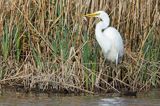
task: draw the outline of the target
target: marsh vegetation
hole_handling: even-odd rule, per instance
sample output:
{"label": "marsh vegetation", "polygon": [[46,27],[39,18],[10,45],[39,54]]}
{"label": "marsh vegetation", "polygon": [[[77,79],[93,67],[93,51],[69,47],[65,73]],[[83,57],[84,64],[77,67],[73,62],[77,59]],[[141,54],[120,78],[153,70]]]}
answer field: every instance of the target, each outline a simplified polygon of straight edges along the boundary
{"label": "marsh vegetation", "polygon": [[[111,0],[67,0],[0,0],[0,42],[1,40],[0,49],[0,83],[4,85],[17,86],[22,86],[26,89],[36,89],[57,91],[78,92],[84,92],[93,93],[97,91],[107,92],[114,91],[118,92],[123,89],[135,91],[147,90],[153,87],[159,87],[160,83],[160,8],[160,0]],[[104,10],[110,15],[111,25],[119,30],[124,40],[125,48],[125,53],[123,61],[117,68],[104,63],[104,58],[101,50],[95,38],[94,30],[96,21],[95,19],[90,19],[86,22],[81,15],[94,12],[99,10]]]}

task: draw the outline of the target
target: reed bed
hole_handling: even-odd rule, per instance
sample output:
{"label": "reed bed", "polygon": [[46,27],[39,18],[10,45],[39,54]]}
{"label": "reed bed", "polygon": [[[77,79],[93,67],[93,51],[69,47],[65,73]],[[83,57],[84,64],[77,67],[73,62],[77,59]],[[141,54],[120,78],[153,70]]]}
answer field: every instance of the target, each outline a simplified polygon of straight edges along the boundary
{"label": "reed bed", "polygon": [[[19,86],[30,90],[34,89],[45,90],[75,92],[84,92],[93,93],[98,91],[107,92],[113,91],[115,92],[119,92],[125,89],[133,91],[138,91],[147,90],[154,87],[159,87],[160,83],[160,7],[160,0],[99,0],[95,1],[91,0],[0,0],[0,38],[1,42],[0,49],[0,83],[3,85]],[[81,15],[94,12],[99,10],[105,10],[110,16],[111,22],[111,26],[113,26],[119,30],[124,40],[125,48],[125,53],[123,62],[116,67],[109,64],[104,63],[104,58],[101,50],[95,39],[94,31],[96,20],[93,18],[85,20]]]}

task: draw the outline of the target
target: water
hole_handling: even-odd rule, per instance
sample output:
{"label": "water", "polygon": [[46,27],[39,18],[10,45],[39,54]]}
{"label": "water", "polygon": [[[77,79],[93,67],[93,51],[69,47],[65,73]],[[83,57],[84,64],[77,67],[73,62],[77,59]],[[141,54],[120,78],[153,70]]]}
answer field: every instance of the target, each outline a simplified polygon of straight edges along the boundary
{"label": "water", "polygon": [[62,95],[50,95],[43,93],[37,93],[39,94],[31,93],[27,94],[18,92],[9,91],[5,92],[1,92],[0,99],[0,106],[160,106],[160,90],[154,90],[152,91],[138,94],[137,97],[116,97],[104,95],[102,96],[93,95],[87,96],[80,96]]}

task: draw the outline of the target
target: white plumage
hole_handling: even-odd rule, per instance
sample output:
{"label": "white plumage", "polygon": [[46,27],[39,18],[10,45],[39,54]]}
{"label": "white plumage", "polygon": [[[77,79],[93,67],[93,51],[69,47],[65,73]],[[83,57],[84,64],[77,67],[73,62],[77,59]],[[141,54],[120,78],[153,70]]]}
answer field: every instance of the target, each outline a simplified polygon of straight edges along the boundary
{"label": "white plumage", "polygon": [[116,64],[116,66],[122,57],[124,53],[124,47],[122,38],[119,32],[113,27],[109,27],[110,21],[108,14],[103,11],[99,11],[91,14],[87,14],[84,16],[91,17],[97,17],[101,19],[101,20],[103,20],[98,23],[97,24],[95,30],[96,39],[99,44],[101,47],[103,52],[106,59],[110,61],[115,62]]}

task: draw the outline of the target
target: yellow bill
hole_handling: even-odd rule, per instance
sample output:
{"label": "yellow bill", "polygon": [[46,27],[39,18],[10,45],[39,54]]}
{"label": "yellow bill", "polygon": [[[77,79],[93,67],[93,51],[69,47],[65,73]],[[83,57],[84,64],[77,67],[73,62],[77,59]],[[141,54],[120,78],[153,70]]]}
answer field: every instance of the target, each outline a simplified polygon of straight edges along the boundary
{"label": "yellow bill", "polygon": [[90,13],[92,14],[87,14],[83,16],[90,17],[97,17],[95,16],[99,15],[99,13]]}

